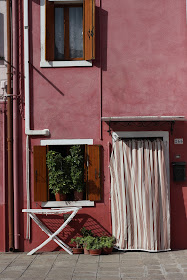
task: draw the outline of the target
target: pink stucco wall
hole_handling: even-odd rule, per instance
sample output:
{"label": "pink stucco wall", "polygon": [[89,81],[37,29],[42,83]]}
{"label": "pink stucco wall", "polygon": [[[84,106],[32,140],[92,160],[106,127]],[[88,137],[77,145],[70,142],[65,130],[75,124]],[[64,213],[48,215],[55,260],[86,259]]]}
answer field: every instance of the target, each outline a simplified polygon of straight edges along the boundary
{"label": "pink stucco wall", "polygon": [[[108,165],[108,156],[109,152],[108,143],[111,139],[107,132],[109,126],[105,122],[101,128],[100,116],[119,116],[180,115],[187,116],[186,106],[187,102],[186,94],[187,82],[187,50],[186,13],[185,0],[141,0],[100,0],[96,0],[96,57],[92,67],[54,68],[40,68],[40,9],[39,0],[30,1],[30,62],[31,84],[31,129],[38,129],[49,128],[51,139],[89,138],[94,139],[94,144],[102,144],[104,151],[104,159],[103,168],[104,178],[103,187],[104,193],[103,200],[92,207],[83,208],[75,220],[68,229],[72,237],[76,233],[75,228],[90,225],[93,230],[111,232],[110,209],[109,195],[110,191],[110,179]],[[172,166],[170,163],[171,175],[171,245],[173,249],[187,248],[187,227],[186,223],[187,207],[187,182],[177,184],[173,182],[172,173]],[[175,123],[173,134],[170,133],[170,162],[176,161],[176,155],[181,154],[180,161],[187,161],[186,143],[187,139],[187,126],[185,122]],[[26,216],[21,227],[21,250],[28,251],[45,239],[45,235],[32,223],[32,239],[30,243],[24,240],[26,228]],[[22,125],[22,142],[20,146],[22,162],[20,166],[23,179],[22,185],[23,189],[23,207],[26,207],[25,174],[25,148],[24,119]],[[121,124],[112,125],[113,130],[170,130],[169,124],[139,128],[135,126],[125,127]],[[31,151],[31,196],[33,200],[33,160]],[[34,145],[39,145],[41,138],[36,137],[30,141],[32,151]],[[184,138],[184,145],[174,145],[174,138]],[[52,243],[42,249],[47,250],[56,249],[56,245]],[[37,207],[36,203],[32,201],[32,207]]]}
{"label": "pink stucco wall", "polygon": [[172,1],[166,0],[151,1],[147,0],[140,1],[136,0],[119,0],[117,5],[112,1],[103,1],[103,9],[108,12],[108,31],[107,54],[107,71],[103,72],[103,116],[130,115],[186,115],[186,106],[187,102],[186,95],[187,81],[186,77],[187,71],[187,55],[186,57],[187,45],[186,14],[185,0]]}

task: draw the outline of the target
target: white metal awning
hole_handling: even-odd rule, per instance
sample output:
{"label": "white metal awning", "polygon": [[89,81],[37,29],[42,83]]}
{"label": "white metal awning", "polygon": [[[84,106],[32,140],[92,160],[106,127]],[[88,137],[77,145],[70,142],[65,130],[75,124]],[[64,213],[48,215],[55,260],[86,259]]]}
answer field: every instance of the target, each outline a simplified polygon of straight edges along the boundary
{"label": "white metal awning", "polygon": [[135,121],[133,122],[138,122],[143,121],[141,122],[148,121],[186,121],[186,118],[183,116],[117,116],[113,117],[102,117],[102,121],[109,122],[122,122],[120,121],[128,122]]}

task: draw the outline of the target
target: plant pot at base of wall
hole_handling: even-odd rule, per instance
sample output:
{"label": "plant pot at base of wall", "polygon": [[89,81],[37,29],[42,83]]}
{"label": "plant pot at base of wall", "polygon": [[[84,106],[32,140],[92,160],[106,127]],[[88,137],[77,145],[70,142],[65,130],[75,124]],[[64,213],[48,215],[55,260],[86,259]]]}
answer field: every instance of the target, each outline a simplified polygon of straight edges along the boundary
{"label": "plant pot at base of wall", "polygon": [[56,201],[65,201],[67,199],[67,195],[65,194],[60,193],[56,193],[55,195]]}
{"label": "plant pot at base of wall", "polygon": [[94,256],[98,255],[102,255],[101,254],[102,249],[91,249],[89,251],[91,256],[92,255],[96,255]]}
{"label": "plant pot at base of wall", "polygon": [[74,191],[74,200],[76,201],[83,200],[83,192]]}
{"label": "plant pot at base of wall", "polygon": [[105,247],[106,248],[102,248],[102,254],[107,255],[112,253],[113,249],[113,247],[109,248]]}
{"label": "plant pot at base of wall", "polygon": [[73,254],[83,254],[84,250],[83,252],[83,248],[72,248],[73,252]]}
{"label": "plant pot at base of wall", "polygon": [[84,253],[85,255],[89,255],[90,254],[89,249],[88,251],[85,247],[84,249]]}

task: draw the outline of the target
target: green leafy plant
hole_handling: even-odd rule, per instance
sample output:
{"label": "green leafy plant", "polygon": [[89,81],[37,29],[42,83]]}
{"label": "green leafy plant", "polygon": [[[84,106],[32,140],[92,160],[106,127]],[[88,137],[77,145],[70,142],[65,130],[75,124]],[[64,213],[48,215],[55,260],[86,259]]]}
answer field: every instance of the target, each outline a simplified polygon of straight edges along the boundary
{"label": "green leafy plant", "polygon": [[75,237],[77,238],[72,238],[71,240],[71,244],[74,243],[76,244],[76,248],[82,248],[83,240],[83,238],[81,237]]}
{"label": "green leafy plant", "polygon": [[52,150],[47,153],[46,160],[47,165],[49,174],[49,188],[53,191],[51,192],[55,194],[57,193],[61,193],[65,194],[70,193],[71,190],[75,190],[79,192],[82,192],[84,188],[84,160],[83,151],[80,145],[75,145],[70,148],[70,155],[66,156],[67,157],[62,157],[61,153]]}
{"label": "green leafy plant", "polygon": [[63,158],[61,154],[52,150],[47,153],[46,158],[46,163],[48,168],[49,178],[49,187],[52,191],[53,194],[60,193],[66,194],[70,192],[72,188],[72,182],[70,174],[71,162],[69,158]]}
{"label": "green leafy plant", "polygon": [[84,243],[87,250],[91,250],[100,249],[102,248],[102,244],[100,239],[101,238],[97,237],[88,236],[84,238]]}
{"label": "green leafy plant", "polygon": [[89,230],[84,227],[81,229],[82,236],[85,237],[90,236],[94,236],[94,235],[91,230]]}
{"label": "green leafy plant", "polygon": [[112,248],[114,246],[115,242],[115,237],[111,236],[101,236],[100,239],[102,246],[102,248]]}
{"label": "green leafy plant", "polygon": [[68,156],[70,161],[71,161],[71,176],[73,187],[73,189],[79,192],[82,192],[84,188],[84,162],[83,151],[80,145],[75,145],[70,148],[70,156]]}

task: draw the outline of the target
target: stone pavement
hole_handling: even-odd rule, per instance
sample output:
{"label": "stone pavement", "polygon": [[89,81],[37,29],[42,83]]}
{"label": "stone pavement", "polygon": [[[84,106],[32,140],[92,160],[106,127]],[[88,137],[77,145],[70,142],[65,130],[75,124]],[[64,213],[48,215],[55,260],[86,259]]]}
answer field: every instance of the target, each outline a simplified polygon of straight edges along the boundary
{"label": "stone pavement", "polygon": [[177,251],[158,253],[136,252],[116,252],[111,255],[102,256],[76,255],[71,256],[63,252],[57,252],[36,254],[32,256],[27,256],[26,253],[0,253],[0,279],[17,279],[28,280],[32,279],[59,280],[59,279],[66,280],[117,280],[122,279],[135,280],[174,280],[187,279],[187,250],[180,250],[182,251]]}

